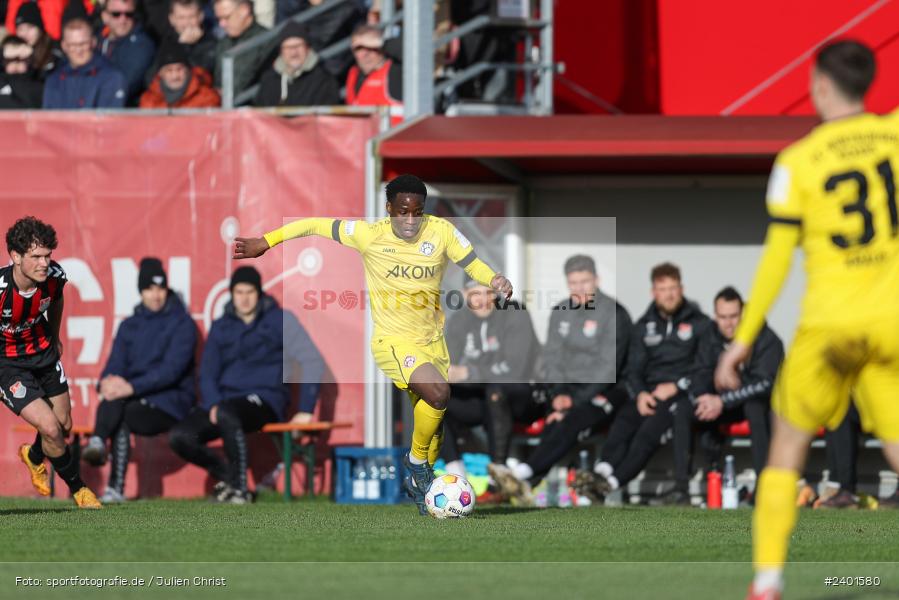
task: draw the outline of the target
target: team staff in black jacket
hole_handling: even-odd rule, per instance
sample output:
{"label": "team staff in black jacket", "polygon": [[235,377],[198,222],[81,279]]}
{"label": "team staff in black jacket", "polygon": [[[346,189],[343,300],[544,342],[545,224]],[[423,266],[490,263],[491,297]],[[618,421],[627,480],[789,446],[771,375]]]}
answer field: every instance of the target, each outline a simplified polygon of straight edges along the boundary
{"label": "team staff in black jacket", "polygon": [[[700,339],[695,371],[690,383],[695,410],[679,412],[675,415],[675,452],[689,452],[694,425],[699,422],[705,448],[718,448],[718,424],[749,420],[753,467],[759,475],[766,464],[770,433],[770,395],[777,372],[784,357],[784,346],[778,335],[765,324],[753,345],[750,356],[741,368],[741,385],[738,389],[721,392],[714,387],[714,371],[720,355],[730,344],[742,316],[743,299],[733,287],[725,287],[716,296],[714,302],[714,326]],[[682,490],[686,485],[690,474],[686,470],[674,474]]]}
{"label": "team staff in black jacket", "polygon": [[[712,324],[709,318],[693,303],[684,298],[680,269],[671,263],[663,263],[653,268],[651,274],[653,302],[635,325],[631,339],[626,367],[628,392],[632,401],[625,403],[618,412],[599,461],[593,470],[608,483],[601,488],[613,490],[625,485],[639,474],[660,444],[664,434],[673,424],[675,411],[692,409],[688,394],[698,343]],[[673,503],[690,502],[685,489],[675,488],[665,499]],[[675,455],[676,470],[688,470],[689,454]]]}
{"label": "team staff in black jacket", "polygon": [[611,422],[616,410],[629,399],[623,383],[623,373],[632,326],[631,318],[622,306],[598,289],[599,281],[593,259],[584,255],[576,255],[567,260],[564,268],[570,297],[553,307],[544,355],[547,383],[552,410],[546,420],[547,426],[541,443],[526,463],[520,463],[513,469],[491,466],[491,472],[506,492],[525,504],[530,501],[530,485],[534,484],[572,448],[582,431],[605,427]]}
{"label": "team staff in black jacket", "polygon": [[452,399],[448,404],[444,424],[447,429],[442,452],[448,471],[464,475],[457,441],[471,426],[484,425],[488,434],[488,446],[491,462],[504,464],[508,456],[513,422],[531,422],[543,414],[543,405],[535,403],[532,383],[535,379],[535,365],[540,347],[530,317],[523,307],[512,301],[500,301],[492,289],[471,279],[464,287],[465,305],[451,320],[447,330],[447,345],[451,360],[449,371]]}

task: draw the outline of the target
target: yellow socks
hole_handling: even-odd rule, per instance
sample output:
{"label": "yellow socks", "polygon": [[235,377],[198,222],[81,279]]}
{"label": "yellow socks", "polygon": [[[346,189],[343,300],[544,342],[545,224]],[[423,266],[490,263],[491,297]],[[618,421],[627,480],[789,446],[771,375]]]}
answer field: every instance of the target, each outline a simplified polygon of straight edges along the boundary
{"label": "yellow socks", "polygon": [[782,569],[786,559],[790,535],[797,521],[798,509],[796,504],[799,473],[786,469],[767,467],[763,471],[759,479],[756,498],[756,505],[753,515],[753,560],[756,571]]}
{"label": "yellow socks", "polygon": [[435,409],[422,399],[415,403],[413,411],[414,423],[411,452],[412,457],[422,461],[427,460],[432,464],[436,461],[442,440],[442,422],[445,411]]}
{"label": "yellow socks", "polygon": [[428,453],[428,462],[432,467],[437,461],[439,457],[442,445],[444,432],[442,421],[440,425],[432,438]]}

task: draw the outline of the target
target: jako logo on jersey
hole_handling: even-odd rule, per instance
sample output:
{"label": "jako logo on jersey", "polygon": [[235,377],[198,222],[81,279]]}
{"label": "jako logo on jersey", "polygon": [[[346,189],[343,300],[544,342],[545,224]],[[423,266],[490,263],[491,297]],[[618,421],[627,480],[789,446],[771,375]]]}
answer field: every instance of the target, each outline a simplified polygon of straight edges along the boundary
{"label": "jako logo on jersey", "polygon": [[11,318],[12,314],[12,310],[10,309],[3,309],[2,312],[2,317],[5,318]]}
{"label": "jako logo on jersey", "polygon": [[399,278],[399,277],[415,279],[434,278],[437,273],[437,266],[428,266],[424,267],[420,266],[396,265],[388,271],[386,276],[387,278],[394,277]]}
{"label": "jako logo on jersey", "polygon": [[413,367],[416,361],[415,357],[411,355],[407,356],[406,356],[403,363],[404,367],[408,369]]}
{"label": "jako logo on jersey", "polygon": [[22,381],[17,381],[9,388],[14,398],[21,399],[25,397],[27,393],[27,389],[25,385],[20,382]]}
{"label": "jako logo on jersey", "polygon": [[419,248],[420,253],[426,256],[430,256],[435,251],[435,246],[430,242],[426,241],[421,244],[420,249]]}
{"label": "jako logo on jersey", "polygon": [[382,253],[396,253],[396,252],[395,248],[388,247],[384,247],[382,250]]}

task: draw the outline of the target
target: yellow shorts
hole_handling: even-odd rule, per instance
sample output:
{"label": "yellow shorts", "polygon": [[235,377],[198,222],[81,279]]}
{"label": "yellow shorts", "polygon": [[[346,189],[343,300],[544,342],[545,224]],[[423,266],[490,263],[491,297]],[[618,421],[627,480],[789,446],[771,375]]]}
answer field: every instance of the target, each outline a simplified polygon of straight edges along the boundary
{"label": "yellow shorts", "polygon": [[899,321],[892,323],[878,322],[868,326],[849,328],[827,327],[800,327],[779,373],[772,396],[772,408],[776,414],[798,429],[813,433],[820,427],[837,428],[845,416],[852,396],[860,413],[862,428],[884,441],[899,441]]}
{"label": "yellow shorts", "polygon": [[377,365],[394,383],[399,389],[408,390],[410,377],[416,368],[426,363],[432,364],[443,377],[447,380],[450,360],[445,340],[443,336],[434,341],[424,345],[418,345],[401,338],[380,336],[372,340],[371,348],[374,359]]}

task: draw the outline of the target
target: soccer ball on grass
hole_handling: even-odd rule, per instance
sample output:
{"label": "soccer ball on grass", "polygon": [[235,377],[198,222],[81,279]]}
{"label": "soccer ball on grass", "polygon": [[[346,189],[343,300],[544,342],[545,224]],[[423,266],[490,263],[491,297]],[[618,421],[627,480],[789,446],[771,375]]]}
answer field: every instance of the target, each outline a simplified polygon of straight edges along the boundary
{"label": "soccer ball on grass", "polygon": [[434,479],[426,493],[425,502],[430,515],[438,519],[459,518],[470,515],[475,505],[475,494],[469,482],[463,478],[453,474],[445,474]]}

